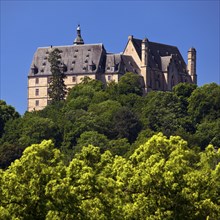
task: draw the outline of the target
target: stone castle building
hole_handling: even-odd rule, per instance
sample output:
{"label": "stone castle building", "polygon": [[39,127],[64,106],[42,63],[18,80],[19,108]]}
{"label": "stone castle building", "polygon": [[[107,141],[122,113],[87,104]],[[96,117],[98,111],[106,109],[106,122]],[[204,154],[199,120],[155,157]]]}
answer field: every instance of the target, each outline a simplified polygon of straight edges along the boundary
{"label": "stone castle building", "polygon": [[190,48],[188,52],[188,63],[187,65],[177,47],[149,41],[146,37],[144,40],[137,39],[132,36],[128,36],[128,41],[123,53],[117,54],[108,53],[103,44],[85,44],[81,36],[80,25],[77,28],[77,36],[72,45],[67,46],[45,47],[38,48],[34,55],[28,77],[28,111],[40,110],[49,104],[48,87],[51,79],[50,64],[48,60],[49,53],[55,48],[61,49],[61,60],[63,69],[66,75],[65,82],[67,88],[71,88],[75,85],[81,82],[82,78],[86,76],[91,78],[100,80],[105,84],[112,81],[118,82],[121,76],[128,72],[132,72],[143,77],[144,87],[146,92],[153,90],[170,91],[172,87],[181,82],[185,82],[197,84],[196,63],[196,51],[194,48]]}

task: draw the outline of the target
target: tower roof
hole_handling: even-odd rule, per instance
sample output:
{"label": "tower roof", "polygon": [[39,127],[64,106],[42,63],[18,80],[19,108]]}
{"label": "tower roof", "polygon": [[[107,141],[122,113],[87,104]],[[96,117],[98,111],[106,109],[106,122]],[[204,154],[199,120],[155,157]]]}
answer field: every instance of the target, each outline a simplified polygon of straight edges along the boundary
{"label": "tower roof", "polygon": [[81,32],[80,25],[78,25],[77,30],[77,36],[74,41],[73,44],[76,45],[80,45],[84,44],[84,42],[81,36]]}

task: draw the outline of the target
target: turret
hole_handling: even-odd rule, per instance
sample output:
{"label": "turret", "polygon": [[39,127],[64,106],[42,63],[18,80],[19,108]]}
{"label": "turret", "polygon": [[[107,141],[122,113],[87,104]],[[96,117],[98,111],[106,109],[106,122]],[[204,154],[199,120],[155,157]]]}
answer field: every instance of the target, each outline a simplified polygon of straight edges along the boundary
{"label": "turret", "polygon": [[74,41],[73,44],[76,45],[80,45],[84,44],[84,42],[81,36],[81,32],[80,25],[78,25],[77,30],[77,36]]}
{"label": "turret", "polygon": [[149,46],[149,42],[147,38],[145,38],[142,40],[141,47],[141,75],[142,75],[144,80],[145,86],[146,91],[144,92],[147,92],[149,77],[148,76],[148,56]]}
{"label": "turret", "polygon": [[196,84],[197,84],[197,80],[196,67],[196,49],[194,48],[190,48],[188,52],[188,63],[187,68],[188,66],[188,72],[191,77],[193,83]]}
{"label": "turret", "polygon": [[141,66],[143,67],[148,66],[148,51],[149,43],[147,38],[144,38],[142,41],[142,45],[141,47],[142,51],[141,62]]}

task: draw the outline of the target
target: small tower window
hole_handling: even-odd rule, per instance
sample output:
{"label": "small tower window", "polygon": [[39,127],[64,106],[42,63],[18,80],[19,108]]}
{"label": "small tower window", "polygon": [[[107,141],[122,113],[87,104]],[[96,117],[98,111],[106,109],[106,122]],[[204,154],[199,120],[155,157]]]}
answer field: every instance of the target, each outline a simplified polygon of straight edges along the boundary
{"label": "small tower window", "polygon": [[76,81],[76,76],[73,76],[72,78],[72,82],[75,83]]}
{"label": "small tower window", "polygon": [[39,84],[39,78],[36,78],[35,80],[35,84]]}
{"label": "small tower window", "polygon": [[35,106],[39,106],[39,100],[36,100],[35,102]]}
{"label": "small tower window", "polygon": [[38,96],[39,96],[39,89],[36,89],[35,91],[35,95]]}
{"label": "small tower window", "polygon": [[112,76],[110,75],[108,75],[108,81],[111,81],[112,80]]}

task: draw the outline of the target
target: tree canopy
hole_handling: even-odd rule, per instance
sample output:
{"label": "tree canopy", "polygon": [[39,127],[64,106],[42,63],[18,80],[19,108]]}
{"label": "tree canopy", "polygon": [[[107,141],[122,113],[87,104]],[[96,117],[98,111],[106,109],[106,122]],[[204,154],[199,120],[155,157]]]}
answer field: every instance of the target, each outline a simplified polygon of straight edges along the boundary
{"label": "tree canopy", "polygon": [[189,148],[187,142],[177,136],[166,137],[160,133],[151,138],[144,144],[138,147],[128,159],[118,156],[114,156],[108,151],[101,153],[100,148],[89,145],[76,154],[69,163],[65,165],[62,153],[56,149],[51,141],[44,141],[26,148],[21,158],[15,161],[5,170],[0,170],[0,219],[7,219],[95,219],[115,219],[156,219],[160,220],[179,219],[209,219],[214,220],[220,217],[220,149],[216,152],[213,146],[209,145],[204,152],[198,152]]}
{"label": "tree canopy", "polygon": [[[220,218],[220,149],[220,126],[220,86],[213,83],[199,87],[186,83],[178,84],[170,92],[155,91],[142,95],[142,89],[139,76],[129,73],[120,78],[119,84],[112,82],[105,88],[99,80],[93,80],[87,77],[79,84],[72,88],[65,99],[53,102],[41,111],[27,112],[21,117],[14,108],[1,101],[0,108],[0,219],[84,219],[139,219],[159,220],[184,219],[198,220],[203,219],[215,220]],[[59,58],[56,64],[57,72],[60,67]],[[56,52],[57,59],[60,52]]]}

